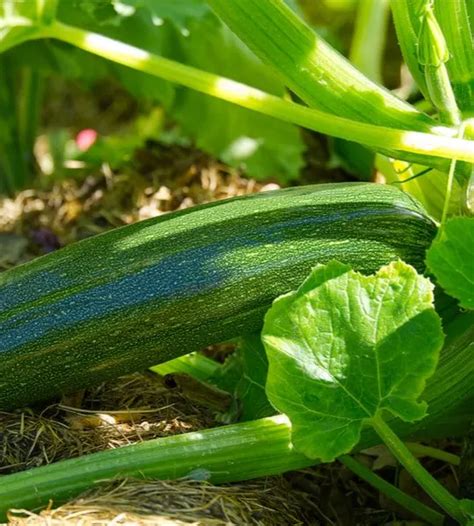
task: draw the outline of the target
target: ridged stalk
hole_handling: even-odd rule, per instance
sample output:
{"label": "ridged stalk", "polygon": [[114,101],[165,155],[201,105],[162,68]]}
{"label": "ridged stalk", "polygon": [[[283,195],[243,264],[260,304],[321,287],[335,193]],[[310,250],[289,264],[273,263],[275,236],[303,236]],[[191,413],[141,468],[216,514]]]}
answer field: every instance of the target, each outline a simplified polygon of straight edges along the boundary
{"label": "ridged stalk", "polygon": [[451,84],[446,64],[450,58],[450,53],[444,35],[432,8],[431,1],[427,0],[422,12],[420,28],[418,39],[418,61],[423,68],[426,84],[430,99],[433,104],[437,109],[442,122],[452,125],[459,125],[461,120],[461,116]]}
{"label": "ridged stalk", "polygon": [[468,7],[473,11],[474,2],[470,0],[435,0],[434,5],[435,15],[440,25],[452,57],[447,63],[447,68],[456,98],[457,103],[462,111],[468,114],[474,112],[474,13],[469,17]]}
{"label": "ridged stalk", "polygon": [[419,2],[415,3],[411,0],[391,0],[391,8],[398,40],[404,60],[408,67],[418,87],[426,99],[429,100],[429,94],[424,75],[418,61],[418,38],[420,22],[419,13],[416,13],[416,7],[419,7]]}
{"label": "ridged stalk", "polygon": [[52,498],[55,505],[75,496],[100,481],[118,476],[125,477],[168,479],[190,476],[204,479],[209,478],[215,483],[249,479],[305,467],[315,462],[295,452],[290,446],[290,424],[284,415],[270,418],[198,432],[162,438],[61,462],[0,478],[0,521],[4,519],[9,508],[23,508],[34,509],[46,504]]}
{"label": "ridged stalk", "polygon": [[466,521],[460,508],[460,504],[457,499],[450,494],[448,490],[429,474],[421,464],[412,454],[405,444],[399,438],[380,416],[376,416],[371,419],[371,424],[377,432],[391,452],[433,500],[439,504],[447,513],[461,524],[465,524]]}
{"label": "ridged stalk", "polygon": [[387,496],[388,498],[402,506],[429,524],[440,526],[444,523],[444,518],[441,514],[423,504],[418,500],[403,492],[395,486],[389,483],[370,469],[350,456],[346,455],[339,458],[340,462],[357,475],[377,489],[381,493]]}
{"label": "ridged stalk", "polygon": [[[474,110],[474,11],[472,0],[435,0],[433,3],[435,16],[440,26],[451,55],[446,67],[455,95],[456,101],[461,111],[467,115]],[[403,56],[418,86],[426,99],[430,98],[423,71],[418,62],[418,40],[422,19],[420,11],[423,2],[410,0],[391,0],[391,7],[396,30]]]}
{"label": "ridged stalk", "polygon": [[218,15],[242,41],[246,43],[265,63],[273,67],[284,79],[289,88],[310,106],[345,117],[375,124],[422,131],[428,131],[433,122],[428,116],[419,112],[367,78],[321,38],[288,7],[283,0],[208,0],[208,3]]}

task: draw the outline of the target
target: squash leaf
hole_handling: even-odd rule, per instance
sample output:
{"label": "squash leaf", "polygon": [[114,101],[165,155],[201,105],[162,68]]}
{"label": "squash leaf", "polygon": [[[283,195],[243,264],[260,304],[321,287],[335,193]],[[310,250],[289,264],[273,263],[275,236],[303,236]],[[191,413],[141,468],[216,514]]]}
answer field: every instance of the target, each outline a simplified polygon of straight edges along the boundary
{"label": "squash leaf", "polygon": [[242,375],[236,389],[236,395],[239,401],[240,407],[239,421],[249,421],[274,415],[276,412],[270,404],[265,391],[265,385],[268,369],[268,363],[264,348],[261,341],[260,333],[248,335],[242,338],[238,351],[242,364]]}
{"label": "squash leaf", "polygon": [[358,443],[362,426],[385,410],[409,422],[424,418],[427,404],[416,401],[423,391],[426,379],[434,373],[444,338],[439,317],[433,307],[433,286],[429,280],[417,274],[412,267],[400,261],[382,267],[375,275],[365,276],[353,271],[346,265],[333,261],[326,265],[319,265],[297,291],[278,298],[266,315],[262,335],[269,362],[269,372],[266,388],[271,403],[290,418],[292,425],[292,440],[295,448],[309,457],[330,461],[352,449]]}
{"label": "squash leaf", "polygon": [[439,283],[450,295],[459,300],[460,306],[469,309],[474,309],[474,218],[462,217],[455,217],[448,220],[445,226],[428,251],[426,261],[429,268],[436,277]]}

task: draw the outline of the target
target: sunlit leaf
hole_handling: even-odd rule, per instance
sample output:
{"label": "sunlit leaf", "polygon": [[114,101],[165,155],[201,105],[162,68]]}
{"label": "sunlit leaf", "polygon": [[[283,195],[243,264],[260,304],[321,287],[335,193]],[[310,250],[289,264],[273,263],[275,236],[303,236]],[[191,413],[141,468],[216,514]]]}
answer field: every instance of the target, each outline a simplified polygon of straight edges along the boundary
{"label": "sunlit leaf", "polygon": [[317,266],[297,292],[291,293],[276,300],[267,314],[262,335],[269,362],[267,393],[273,405],[288,415],[292,423],[292,438],[295,448],[310,457],[329,461],[351,450],[358,442],[363,425],[386,410],[406,421],[422,419],[426,412],[426,404],[418,401],[427,380],[434,372],[443,340],[440,320],[433,306],[433,285],[407,264],[398,261],[381,268],[374,276],[364,276],[337,262]]}

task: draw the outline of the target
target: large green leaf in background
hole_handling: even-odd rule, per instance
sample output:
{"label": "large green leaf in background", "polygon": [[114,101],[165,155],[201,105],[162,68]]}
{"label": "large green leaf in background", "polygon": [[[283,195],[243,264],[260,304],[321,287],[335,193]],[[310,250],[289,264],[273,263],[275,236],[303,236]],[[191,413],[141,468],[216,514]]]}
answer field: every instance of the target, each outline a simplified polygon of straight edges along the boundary
{"label": "large green leaf in background", "polygon": [[[155,77],[100,59],[61,43],[40,41],[26,44],[10,51],[19,55],[23,64],[49,71],[57,71],[66,76],[91,81],[111,73],[134,95],[140,98],[163,104],[171,118],[177,122],[183,134],[196,141],[198,146],[234,166],[243,166],[249,175],[259,178],[273,177],[281,181],[296,178],[302,163],[303,142],[297,127],[168,83]],[[285,92],[283,85],[219,20],[209,9],[203,0],[59,0],[58,19],[62,22],[110,37],[160,55],[244,82],[274,94],[283,96]]]}
{"label": "large green leaf in background", "polygon": [[296,449],[309,457],[329,461],[351,450],[359,440],[362,427],[386,410],[405,421],[410,422],[423,418],[426,413],[426,403],[418,401],[427,379],[433,374],[444,339],[440,319],[433,307],[433,285],[407,264],[398,261],[381,268],[375,275],[365,276],[353,271],[346,265],[336,262],[318,266],[298,290],[277,299],[266,315],[262,335],[269,363],[269,370],[266,390],[271,403],[290,418],[292,425],[292,440]]}
{"label": "large green leaf in background", "polygon": [[[288,176],[296,177],[301,164],[302,142],[297,128],[279,120],[256,114],[256,113],[190,90],[180,90],[174,114],[186,133],[193,137],[197,137],[197,144],[204,149],[220,156],[226,162],[232,165],[243,164],[251,175]],[[190,36],[181,40],[185,62],[198,68],[238,80],[271,93],[282,96],[286,92],[277,77],[268,69],[224,26],[219,22],[213,14],[209,13],[204,19],[189,23]]]}

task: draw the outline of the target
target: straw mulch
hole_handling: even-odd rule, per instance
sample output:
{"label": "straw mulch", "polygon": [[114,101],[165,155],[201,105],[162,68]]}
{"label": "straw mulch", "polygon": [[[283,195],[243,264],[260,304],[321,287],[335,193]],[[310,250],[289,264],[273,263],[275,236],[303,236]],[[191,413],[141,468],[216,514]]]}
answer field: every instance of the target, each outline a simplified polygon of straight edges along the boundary
{"label": "straw mulch", "polygon": [[311,505],[303,495],[291,491],[289,484],[282,477],[274,477],[270,479],[217,487],[208,483],[188,480],[166,481],[147,481],[125,480],[108,483],[59,508],[43,511],[40,515],[24,512],[11,513],[11,524],[17,526],[37,525],[58,526],[63,524],[68,526],[77,525],[87,526],[98,525],[181,525],[185,524],[223,526],[234,524],[265,525],[285,526],[289,524],[295,525],[308,523],[309,515],[305,516],[302,511],[303,504],[308,515]]}

